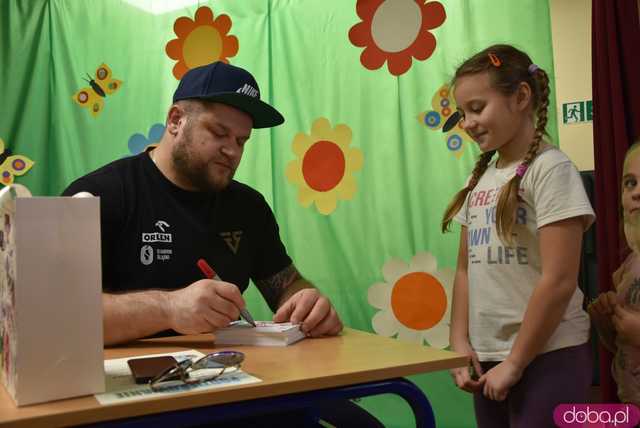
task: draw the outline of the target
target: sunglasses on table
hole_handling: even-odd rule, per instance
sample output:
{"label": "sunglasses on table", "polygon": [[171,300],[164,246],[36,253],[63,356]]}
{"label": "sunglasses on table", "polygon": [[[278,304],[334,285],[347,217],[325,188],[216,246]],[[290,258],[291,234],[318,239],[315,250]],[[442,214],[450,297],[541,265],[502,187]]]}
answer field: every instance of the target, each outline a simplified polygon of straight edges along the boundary
{"label": "sunglasses on table", "polygon": [[237,371],[240,367],[245,357],[243,353],[238,351],[221,351],[208,354],[196,360],[187,359],[176,363],[176,364],[166,369],[149,381],[149,386],[154,390],[161,390],[164,386],[163,382],[174,381],[179,381],[185,384],[195,384],[213,380],[223,375]]}

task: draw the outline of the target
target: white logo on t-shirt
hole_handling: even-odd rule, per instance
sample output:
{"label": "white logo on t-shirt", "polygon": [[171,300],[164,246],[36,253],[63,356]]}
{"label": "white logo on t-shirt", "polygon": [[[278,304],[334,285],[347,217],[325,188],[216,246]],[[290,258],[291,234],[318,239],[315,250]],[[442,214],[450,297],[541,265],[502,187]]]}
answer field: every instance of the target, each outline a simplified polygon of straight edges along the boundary
{"label": "white logo on t-shirt", "polygon": [[150,265],[153,261],[153,249],[154,248],[149,245],[145,245],[141,247],[140,254],[140,260],[143,265]]}
{"label": "white logo on t-shirt", "polygon": [[157,227],[162,231],[160,232],[165,232],[165,227],[167,228],[171,226],[166,222],[162,220],[160,220],[156,222],[155,225]]}
{"label": "white logo on t-shirt", "polygon": [[165,229],[171,227],[168,223],[162,220],[158,220],[160,221],[156,221],[155,225],[161,232],[143,232],[141,238],[143,243],[163,242],[168,243],[172,242],[172,233],[165,233]]}

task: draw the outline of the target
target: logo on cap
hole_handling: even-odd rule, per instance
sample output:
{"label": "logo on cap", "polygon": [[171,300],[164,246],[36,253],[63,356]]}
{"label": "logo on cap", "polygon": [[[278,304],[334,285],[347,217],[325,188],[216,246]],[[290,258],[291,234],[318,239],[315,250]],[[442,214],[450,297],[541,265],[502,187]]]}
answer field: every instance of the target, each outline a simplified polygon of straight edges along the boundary
{"label": "logo on cap", "polygon": [[235,92],[247,95],[255,98],[259,95],[258,90],[250,85],[245,83],[243,87],[240,88]]}

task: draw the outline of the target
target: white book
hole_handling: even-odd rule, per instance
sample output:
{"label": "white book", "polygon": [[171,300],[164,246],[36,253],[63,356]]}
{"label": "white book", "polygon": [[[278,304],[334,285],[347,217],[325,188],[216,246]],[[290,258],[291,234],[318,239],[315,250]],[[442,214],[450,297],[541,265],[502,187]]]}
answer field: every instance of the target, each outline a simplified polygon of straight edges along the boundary
{"label": "white book", "polygon": [[214,331],[216,345],[245,345],[268,346],[287,346],[305,338],[305,334],[300,330],[300,324],[284,323],[276,323],[268,321],[256,321],[256,327],[252,326],[245,321],[234,321],[227,327]]}

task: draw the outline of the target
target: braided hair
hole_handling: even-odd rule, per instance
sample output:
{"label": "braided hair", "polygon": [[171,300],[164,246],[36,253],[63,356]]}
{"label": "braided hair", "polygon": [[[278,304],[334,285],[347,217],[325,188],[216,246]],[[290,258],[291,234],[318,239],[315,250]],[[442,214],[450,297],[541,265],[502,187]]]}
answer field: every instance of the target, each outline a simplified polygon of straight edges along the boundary
{"label": "braided hair", "polygon": [[[543,139],[547,132],[549,96],[550,92],[548,75],[545,71],[534,64],[528,55],[512,46],[502,44],[488,47],[465,61],[456,71],[453,81],[453,86],[459,77],[488,72],[492,86],[506,96],[514,94],[523,82],[530,86],[532,93],[532,103],[536,113],[536,129],[528,150],[514,177],[504,185],[499,194],[496,210],[496,226],[498,235],[503,242],[511,243],[512,239],[512,229],[515,224],[519,187],[526,170],[536,157]],[[481,154],[474,168],[467,186],[458,192],[449,204],[443,216],[442,223],[442,232],[448,231],[453,218],[462,207],[469,193],[473,190],[488,167],[495,150]]]}

